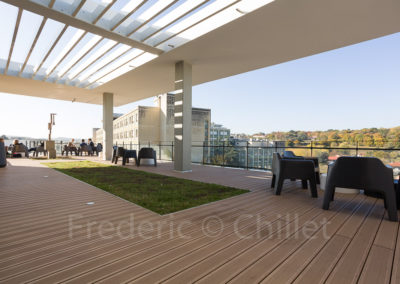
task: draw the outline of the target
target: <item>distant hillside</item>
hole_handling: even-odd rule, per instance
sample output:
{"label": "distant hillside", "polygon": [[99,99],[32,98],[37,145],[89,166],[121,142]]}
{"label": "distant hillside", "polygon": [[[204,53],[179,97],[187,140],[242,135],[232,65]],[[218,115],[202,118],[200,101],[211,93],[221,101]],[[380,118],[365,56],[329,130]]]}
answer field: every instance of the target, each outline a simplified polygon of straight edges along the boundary
{"label": "distant hillside", "polygon": [[326,131],[296,131],[292,130],[288,132],[273,132],[265,135],[266,138],[270,140],[281,141],[288,141],[288,144],[300,144],[307,141],[313,140],[322,142],[323,144],[332,145],[332,144],[340,146],[353,145],[359,144],[359,145],[375,147],[393,147],[400,148],[400,126],[396,127],[390,128],[366,128],[358,130],[335,130],[331,129]]}

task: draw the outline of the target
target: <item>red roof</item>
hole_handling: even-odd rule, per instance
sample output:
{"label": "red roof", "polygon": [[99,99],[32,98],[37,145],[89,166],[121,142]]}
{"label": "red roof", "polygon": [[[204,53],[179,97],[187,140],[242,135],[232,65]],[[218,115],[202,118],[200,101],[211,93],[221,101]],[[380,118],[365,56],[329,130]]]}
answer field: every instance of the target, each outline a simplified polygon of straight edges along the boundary
{"label": "red roof", "polygon": [[336,161],[340,156],[341,155],[336,155],[334,156],[329,156],[328,159],[330,161]]}

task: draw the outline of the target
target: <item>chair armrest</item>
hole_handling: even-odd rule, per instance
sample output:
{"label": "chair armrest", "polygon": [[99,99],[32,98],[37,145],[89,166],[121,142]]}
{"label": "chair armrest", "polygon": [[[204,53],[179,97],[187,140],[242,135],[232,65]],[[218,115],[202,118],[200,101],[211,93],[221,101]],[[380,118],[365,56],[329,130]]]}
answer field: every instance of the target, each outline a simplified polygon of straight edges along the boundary
{"label": "chair armrest", "polygon": [[300,156],[292,157],[287,157],[283,156],[282,159],[293,160],[305,160],[304,157]]}

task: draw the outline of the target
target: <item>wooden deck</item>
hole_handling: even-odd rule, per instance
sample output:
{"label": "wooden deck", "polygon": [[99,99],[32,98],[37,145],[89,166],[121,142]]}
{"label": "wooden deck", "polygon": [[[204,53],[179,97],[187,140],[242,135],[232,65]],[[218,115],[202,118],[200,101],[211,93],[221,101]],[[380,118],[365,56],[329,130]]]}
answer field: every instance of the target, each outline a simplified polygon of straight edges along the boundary
{"label": "wooden deck", "polygon": [[138,283],[227,283],[400,283],[400,252],[399,223],[387,221],[382,201],[360,195],[338,195],[329,212],[321,209],[322,191],[318,199],[312,199],[307,190],[302,190],[299,183],[287,182],[281,196],[275,196],[269,187],[270,176],[262,172],[194,165],[192,173],[179,173],[172,171],[171,163],[160,163],[158,167],[141,167],[140,169],[174,176],[250,189],[250,193],[175,213],[161,216],[96,188],[41,165],[39,160],[14,159],[9,166],[0,170],[0,283],[21,283],[28,282],[55,283],[59,282],[78,283],[96,282],[107,283],[133,282]]}

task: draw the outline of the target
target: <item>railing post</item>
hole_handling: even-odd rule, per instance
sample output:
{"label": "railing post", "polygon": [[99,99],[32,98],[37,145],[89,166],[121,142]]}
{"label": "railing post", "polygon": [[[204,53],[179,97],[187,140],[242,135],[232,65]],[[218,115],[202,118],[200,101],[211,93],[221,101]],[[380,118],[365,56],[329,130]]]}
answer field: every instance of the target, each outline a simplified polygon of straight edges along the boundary
{"label": "railing post", "polygon": [[159,140],[159,160],[161,160],[161,143]]}
{"label": "railing post", "polygon": [[359,142],[357,140],[356,147],[356,157],[358,157],[358,152],[359,148],[358,150],[359,146]]}
{"label": "railing post", "polygon": [[223,147],[222,161],[222,166],[226,165],[225,164],[225,141],[221,141],[223,142],[222,149]]}
{"label": "railing post", "polygon": [[250,142],[246,141],[246,167],[247,171],[249,168],[249,164],[248,166],[249,160],[248,162],[249,158],[248,160],[249,156],[249,143]]}
{"label": "railing post", "polygon": [[313,141],[312,140],[310,146],[311,158],[313,155]]}
{"label": "railing post", "polygon": [[172,152],[171,160],[174,161],[174,141],[172,141],[172,149],[171,154]]}

